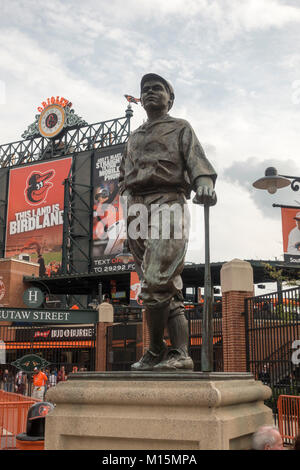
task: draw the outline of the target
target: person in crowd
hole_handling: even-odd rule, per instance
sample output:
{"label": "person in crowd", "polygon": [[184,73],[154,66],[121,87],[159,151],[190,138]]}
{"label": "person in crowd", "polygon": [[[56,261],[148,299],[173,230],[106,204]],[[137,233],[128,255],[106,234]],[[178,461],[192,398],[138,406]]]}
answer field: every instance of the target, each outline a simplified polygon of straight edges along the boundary
{"label": "person in crowd", "polygon": [[32,397],[35,398],[42,400],[44,399],[44,397],[46,386],[48,379],[46,375],[42,370],[38,370],[37,366],[34,368],[33,383],[33,390]]}
{"label": "person in crowd", "polygon": [[38,254],[39,273],[39,277],[44,277],[46,274],[46,268],[44,259],[42,255],[40,254]]}
{"label": "person in crowd", "polygon": [[105,294],[103,298],[103,302],[107,303],[111,303],[111,300],[109,294]]}
{"label": "person in crowd", "polygon": [[47,390],[49,386],[49,385],[50,369],[48,368],[47,367],[44,371],[44,372],[47,377],[47,382],[45,386],[46,391]]}
{"label": "person in crowd", "polygon": [[65,381],[67,380],[67,376],[65,371],[65,367],[63,366],[62,365],[59,371],[58,370],[57,379],[57,383],[62,382],[60,381]]}
{"label": "person in crowd", "polygon": [[300,431],[296,438],[294,444],[293,450],[300,450]]}
{"label": "person in crowd", "polygon": [[273,426],[262,426],[252,435],[252,450],[284,450],[282,438],[277,428]]}
{"label": "person in crowd", "polygon": [[22,371],[18,371],[16,375],[15,385],[15,389],[16,393],[24,395],[26,390],[26,386],[27,380],[26,374]]}
{"label": "person in crowd", "polygon": [[54,370],[52,370],[49,376],[48,386],[49,388],[53,387],[57,385],[57,375]]}
{"label": "person in crowd", "polygon": [[4,388],[3,386],[4,391],[9,392],[13,392],[13,377],[11,373],[10,373],[8,369],[5,369],[3,376],[3,380]]}
{"label": "person in crowd", "polygon": [[267,364],[264,364],[263,367],[262,371],[260,373],[258,378],[264,383],[262,384],[269,385],[270,383],[270,373],[269,373]]}

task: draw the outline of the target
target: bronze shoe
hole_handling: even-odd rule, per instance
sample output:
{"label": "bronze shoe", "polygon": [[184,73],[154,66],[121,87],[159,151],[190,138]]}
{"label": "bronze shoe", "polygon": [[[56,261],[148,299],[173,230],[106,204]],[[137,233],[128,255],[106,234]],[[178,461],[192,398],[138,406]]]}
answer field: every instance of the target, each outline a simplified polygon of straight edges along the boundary
{"label": "bronze shoe", "polygon": [[166,359],[154,366],[153,371],[166,371],[187,370],[193,370],[194,364],[192,358],[187,355],[182,354],[179,350],[174,349],[169,351]]}
{"label": "bronze shoe", "polygon": [[154,369],[155,365],[159,364],[165,358],[167,351],[167,346],[165,345],[158,354],[151,351],[152,350],[147,350],[146,352],[139,361],[131,365],[131,370],[134,371],[150,371]]}

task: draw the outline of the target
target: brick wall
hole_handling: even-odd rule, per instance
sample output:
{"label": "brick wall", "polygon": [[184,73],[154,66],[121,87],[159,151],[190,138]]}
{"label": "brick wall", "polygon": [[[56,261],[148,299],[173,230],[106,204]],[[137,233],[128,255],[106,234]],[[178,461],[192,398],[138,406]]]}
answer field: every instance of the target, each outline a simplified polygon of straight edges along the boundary
{"label": "brick wall", "polygon": [[107,331],[108,327],[112,325],[114,323],[102,322],[98,322],[96,328],[96,351],[95,370],[98,371],[106,371],[107,355]]}
{"label": "brick wall", "polygon": [[[21,308],[26,306],[23,302],[23,294],[26,289],[30,287],[30,284],[24,283],[22,278],[25,276],[32,276],[30,275],[38,276],[39,272],[39,264],[13,259],[0,259],[0,283],[1,287],[0,292],[0,306]],[[2,326],[11,324],[11,322],[1,322]]]}
{"label": "brick wall", "polygon": [[247,371],[246,360],[246,339],[244,309],[244,298],[253,296],[253,292],[232,291],[224,293],[222,297],[222,322],[223,344],[223,350],[224,372],[243,372]]}
{"label": "brick wall", "polygon": [[246,338],[244,308],[244,302],[245,298],[253,296],[254,287],[253,280],[253,270],[251,264],[242,260],[235,259],[223,265],[220,273],[222,294],[222,322],[223,344],[223,352],[224,372],[243,372],[247,371],[246,356]]}

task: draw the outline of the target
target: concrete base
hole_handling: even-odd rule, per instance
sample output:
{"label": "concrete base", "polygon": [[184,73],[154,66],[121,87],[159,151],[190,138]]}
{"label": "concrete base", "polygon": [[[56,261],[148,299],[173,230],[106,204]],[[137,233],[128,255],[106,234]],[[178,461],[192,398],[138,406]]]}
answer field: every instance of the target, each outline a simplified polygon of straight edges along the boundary
{"label": "concrete base", "polygon": [[264,401],[271,396],[271,390],[259,381],[255,381],[251,373],[213,373],[189,372],[180,374],[164,373],[157,374],[142,372],[93,372],[89,373],[83,372],[70,375],[68,381],[48,390],[46,400],[56,404],[55,410],[46,417],[45,450],[88,450],[126,450],[195,450],[250,449],[251,434],[264,424],[272,424],[272,410],[264,405]]}

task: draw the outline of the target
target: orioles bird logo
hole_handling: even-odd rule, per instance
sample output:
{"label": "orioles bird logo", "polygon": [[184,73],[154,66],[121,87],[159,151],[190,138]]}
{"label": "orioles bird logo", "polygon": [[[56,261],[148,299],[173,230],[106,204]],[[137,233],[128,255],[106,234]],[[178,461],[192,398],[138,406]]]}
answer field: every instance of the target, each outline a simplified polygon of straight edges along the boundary
{"label": "orioles bird logo", "polygon": [[136,98],[130,95],[125,94],[124,96],[130,104],[131,102],[137,104],[138,104],[138,102],[142,101],[138,98]]}
{"label": "orioles bird logo", "polygon": [[41,405],[39,408],[39,416],[41,417],[45,416],[49,413],[50,409],[50,406],[46,405]]}
{"label": "orioles bird logo", "polygon": [[51,170],[44,173],[37,172],[33,172],[28,178],[26,183],[26,187],[24,193],[28,203],[32,205],[42,203],[46,199],[49,189],[54,185],[50,181],[55,175],[55,170]]}

